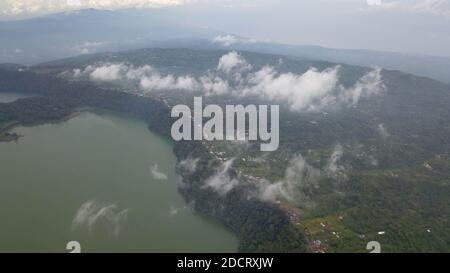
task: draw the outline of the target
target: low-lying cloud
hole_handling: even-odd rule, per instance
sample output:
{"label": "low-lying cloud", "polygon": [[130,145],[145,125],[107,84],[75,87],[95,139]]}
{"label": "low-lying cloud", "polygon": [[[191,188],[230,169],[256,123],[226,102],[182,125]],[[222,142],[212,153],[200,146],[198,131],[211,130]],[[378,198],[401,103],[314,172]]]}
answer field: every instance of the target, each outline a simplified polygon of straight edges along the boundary
{"label": "low-lying cloud", "polygon": [[73,47],[73,49],[79,53],[80,54],[88,54],[93,53],[95,52],[106,44],[107,43],[101,42],[84,42]]}
{"label": "low-lying cloud", "polygon": [[110,235],[117,236],[119,235],[122,223],[126,220],[128,213],[128,209],[119,209],[117,205],[113,204],[105,204],[94,201],[89,201],[81,205],[72,221],[72,228],[77,229],[82,227],[86,227],[91,234],[96,227],[102,224],[102,227],[106,227],[107,231]]}
{"label": "low-lying cloud", "polygon": [[197,170],[197,166],[200,159],[198,158],[191,158],[189,157],[185,159],[178,162],[177,167],[180,170],[184,173],[189,174],[193,174]]}
{"label": "low-lying cloud", "polygon": [[225,195],[226,194],[239,184],[239,180],[231,176],[229,172],[232,166],[234,160],[232,159],[225,162],[217,169],[215,174],[207,179],[205,183],[205,187],[211,188],[221,195]]}
{"label": "low-lying cloud", "polygon": [[329,177],[336,177],[344,173],[345,169],[341,164],[339,164],[342,157],[344,151],[342,146],[338,144],[338,145],[335,146],[333,151],[329,159],[325,168],[325,171]]}
{"label": "low-lying cloud", "polygon": [[141,79],[140,84],[141,88],[145,90],[184,90],[193,91],[198,84],[196,80],[189,76],[176,77],[171,75],[163,76],[158,74],[154,74],[151,76],[146,76]]}
{"label": "low-lying cloud", "polygon": [[339,76],[340,66],[335,66],[322,70],[311,68],[302,74],[290,73],[281,73],[273,66],[267,65],[256,71],[241,54],[232,51],[220,57],[217,67],[196,78],[189,75],[163,75],[150,65],[138,67],[122,63],[114,64],[106,64],[99,66],[87,66],[84,70],[78,69],[73,70],[72,76],[77,77],[86,76],[93,80],[100,81],[132,81],[139,86],[143,93],[174,90],[193,92],[200,92],[206,96],[221,96],[228,95],[238,97],[246,97],[250,96],[286,105],[292,111],[300,112],[315,111],[320,111],[333,106],[342,107],[356,106],[361,99],[381,94],[386,88],[383,82],[380,68],[375,68],[363,76],[350,87],[345,87],[341,84]]}
{"label": "low-lying cloud", "polygon": [[88,77],[93,80],[98,81],[112,82],[117,81],[122,81],[126,80],[131,81],[137,81],[143,92],[149,92],[157,90],[182,90],[193,91],[197,88],[199,84],[197,80],[190,76],[182,76],[178,77],[173,75],[162,75],[155,69],[149,65],[138,67],[121,63],[113,63],[111,64],[106,64],[99,66],[94,66],[90,65],[83,69],[74,69],[72,72],[72,76],[76,78],[83,77]]}
{"label": "low-lying cloud", "polygon": [[257,178],[250,176],[241,174],[233,176],[232,166],[234,159],[228,160],[224,162],[216,169],[214,175],[205,180],[204,187],[211,189],[223,196],[229,193],[231,190],[244,183],[248,183],[246,188],[249,190],[249,198],[256,198],[263,201],[276,203],[280,201],[287,201],[303,207],[313,207],[314,203],[311,198],[314,194],[314,191],[319,188],[319,180],[326,178],[334,180],[336,189],[340,189],[341,183],[348,179],[342,160],[344,149],[342,145],[338,144],[334,146],[324,165],[320,168],[310,165],[302,155],[294,155],[289,161],[284,173],[284,177],[277,181],[272,181],[262,178]]}
{"label": "low-lying cloud", "polygon": [[382,123],[378,125],[376,129],[377,129],[377,131],[381,136],[381,137],[385,139],[389,137],[390,135],[387,129],[383,123]]}
{"label": "low-lying cloud", "polygon": [[284,179],[274,183],[271,183],[264,180],[260,186],[260,198],[266,201],[278,201],[278,199],[284,199],[293,202],[303,203],[308,201],[308,197],[311,190],[318,187],[317,181],[321,176],[321,171],[309,165],[301,155],[298,155],[291,159],[285,173]]}
{"label": "low-lying cloud", "polygon": [[329,106],[338,105],[353,106],[357,104],[362,97],[369,97],[381,93],[385,88],[381,78],[381,69],[375,69],[364,76],[352,87],[346,88],[341,85],[338,78],[339,66],[328,68],[322,71],[312,68],[303,74],[285,73],[280,74],[272,67],[266,66],[259,71],[250,75],[248,79],[249,84],[241,91],[246,95],[255,95],[267,99],[287,103],[289,107],[292,111],[319,111]]}
{"label": "low-lying cloud", "polygon": [[121,73],[125,68],[123,65],[119,64],[112,64],[110,65],[104,66],[96,68],[91,72],[90,77],[95,80],[106,81],[115,81],[121,79]]}
{"label": "low-lying cloud", "polygon": [[240,73],[246,70],[250,70],[251,69],[251,65],[247,63],[247,62],[240,54],[235,51],[234,51],[222,56],[219,60],[219,62],[217,68],[218,71],[222,71],[226,73],[227,74],[229,74],[233,72]]}
{"label": "low-lying cloud", "polygon": [[330,94],[336,87],[338,83],[338,67],[330,68],[323,71],[319,71],[315,69],[311,69],[301,75],[290,73],[279,74],[273,67],[266,66],[259,71],[249,76],[249,84],[242,92],[247,95],[254,95],[275,101],[283,101],[287,103],[292,111],[300,111],[317,110],[314,108],[321,108],[325,105],[330,104],[334,99]]}
{"label": "low-lying cloud", "polygon": [[412,13],[418,13],[442,16],[450,19],[450,2],[447,0],[410,0],[406,1],[402,0],[368,0],[367,3],[371,8],[383,11],[396,11]]}
{"label": "low-lying cloud", "polygon": [[232,35],[221,35],[214,37],[211,41],[214,43],[219,44],[223,46],[228,47],[239,42],[238,38]]}
{"label": "low-lying cloud", "polygon": [[217,44],[224,47],[229,47],[233,45],[241,43],[241,44],[252,43],[256,42],[256,40],[252,39],[241,38],[233,35],[228,34],[226,35],[219,35],[215,37],[210,40],[212,43]]}
{"label": "low-lying cloud", "polygon": [[313,191],[319,187],[319,180],[327,177],[339,181],[347,179],[345,172],[345,168],[341,163],[341,159],[343,155],[344,151],[342,146],[338,144],[334,148],[326,164],[322,169],[316,168],[307,163],[303,156],[299,155],[296,155],[290,160],[283,179],[274,183],[268,181],[263,179],[259,185],[259,198],[265,201],[275,202],[278,201],[283,200],[307,207],[314,205],[310,198]]}
{"label": "low-lying cloud", "polygon": [[150,174],[153,179],[158,180],[167,180],[168,178],[168,176],[159,170],[159,168],[158,164],[154,164],[154,165],[150,167]]}

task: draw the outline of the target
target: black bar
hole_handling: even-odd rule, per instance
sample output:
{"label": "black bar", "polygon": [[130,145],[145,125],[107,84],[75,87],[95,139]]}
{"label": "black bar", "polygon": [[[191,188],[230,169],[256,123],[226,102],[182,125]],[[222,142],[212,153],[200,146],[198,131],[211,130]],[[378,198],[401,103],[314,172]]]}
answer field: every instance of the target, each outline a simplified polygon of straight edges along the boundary
{"label": "black bar", "polygon": [[[41,267],[49,269],[51,268],[63,270],[70,269],[79,272],[92,271],[93,268],[104,270],[109,268],[126,272],[135,272],[130,268],[139,268],[139,272],[242,272],[320,272],[326,269],[332,270],[341,269],[349,271],[354,270],[361,272],[369,271],[386,272],[397,268],[404,272],[424,266],[437,268],[439,263],[444,264],[445,254],[86,254],[0,254],[0,262],[4,268],[9,262],[16,270],[29,266],[34,269]],[[205,262],[200,261],[210,261],[207,268]]]}

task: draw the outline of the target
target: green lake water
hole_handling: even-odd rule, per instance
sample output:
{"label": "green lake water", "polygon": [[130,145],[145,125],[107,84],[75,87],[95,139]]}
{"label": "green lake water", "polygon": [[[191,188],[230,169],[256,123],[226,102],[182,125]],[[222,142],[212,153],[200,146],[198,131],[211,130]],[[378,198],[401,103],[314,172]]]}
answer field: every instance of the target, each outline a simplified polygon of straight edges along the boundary
{"label": "green lake water", "polygon": [[187,206],[177,190],[177,183],[180,178],[174,171],[176,159],[172,152],[173,144],[168,140],[149,131],[145,123],[138,119],[107,112],[85,112],[65,122],[28,127],[19,127],[12,130],[23,136],[18,142],[0,143],[0,252],[68,252],[65,245],[70,241],[79,241],[82,252],[236,252],[238,243],[236,237],[220,224],[196,214]]}

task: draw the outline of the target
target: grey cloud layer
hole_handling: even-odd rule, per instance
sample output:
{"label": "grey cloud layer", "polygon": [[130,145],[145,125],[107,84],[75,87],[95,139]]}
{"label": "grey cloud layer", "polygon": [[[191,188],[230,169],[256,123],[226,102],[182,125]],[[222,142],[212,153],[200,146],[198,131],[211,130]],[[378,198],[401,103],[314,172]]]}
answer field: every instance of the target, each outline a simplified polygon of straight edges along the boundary
{"label": "grey cloud layer", "polygon": [[[106,9],[143,8],[154,8],[170,6],[176,6],[199,1],[193,0],[4,0],[0,5],[0,15],[8,16],[12,16],[28,14],[32,14],[49,13],[83,9],[87,8]],[[402,0],[366,0],[369,7],[385,10],[395,10],[407,12],[422,13],[428,13],[438,15],[450,16],[450,4],[448,0],[410,0],[406,1]],[[216,36],[212,41],[225,46],[230,46],[239,41],[239,38],[229,35]],[[240,1],[233,1],[237,3]]]}
{"label": "grey cloud layer", "polygon": [[1,5],[0,15],[13,16],[17,15],[41,13],[48,13],[83,9],[87,8],[106,9],[135,8],[154,8],[159,7],[181,5],[190,2],[194,2],[191,0],[64,0],[5,0]]}

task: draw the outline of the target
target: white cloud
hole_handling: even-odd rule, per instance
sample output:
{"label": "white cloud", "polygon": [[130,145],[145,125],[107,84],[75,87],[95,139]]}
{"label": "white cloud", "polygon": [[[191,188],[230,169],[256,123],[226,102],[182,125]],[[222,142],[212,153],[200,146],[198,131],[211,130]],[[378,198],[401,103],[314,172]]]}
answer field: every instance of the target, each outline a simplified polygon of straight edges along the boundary
{"label": "white cloud", "polygon": [[279,73],[274,66],[265,66],[256,71],[252,71],[253,67],[239,53],[232,51],[219,59],[216,69],[208,72],[202,76],[195,78],[189,75],[176,76],[171,74],[163,75],[149,65],[136,67],[121,63],[98,66],[88,66],[84,70],[74,69],[71,74],[76,78],[87,76],[94,80],[103,81],[117,81],[122,80],[135,81],[136,85],[139,85],[143,93],[159,90],[201,91],[205,96],[215,96],[230,95],[238,97],[249,96],[255,96],[272,101],[285,104],[292,111],[302,112],[311,111],[320,111],[333,106],[355,106],[363,98],[374,96],[382,93],[386,88],[382,80],[381,69],[376,68],[364,75],[352,86],[346,88],[340,83],[339,74],[339,66],[332,67],[322,70],[311,68],[303,74],[287,73]]}
{"label": "white cloud", "polygon": [[148,91],[157,90],[186,90],[193,91],[198,84],[196,80],[189,76],[176,77],[172,75],[162,76],[156,72],[154,75],[148,76],[143,77],[140,81],[140,85],[143,89]]}
{"label": "white cloud", "polygon": [[201,85],[203,91],[206,96],[218,96],[228,94],[230,91],[230,87],[228,81],[225,80],[217,76],[209,75],[200,78]]}
{"label": "white cloud", "polygon": [[102,228],[105,224],[108,229],[107,232],[110,232],[112,235],[117,236],[119,235],[121,224],[126,218],[128,214],[128,210],[121,210],[114,204],[104,204],[94,201],[89,201],[81,205],[72,221],[72,228],[76,229],[84,226],[87,227],[89,232],[92,233],[97,223],[103,223]]}
{"label": "white cloud", "polygon": [[184,172],[188,174],[192,174],[196,171],[197,167],[197,165],[200,159],[198,158],[192,159],[194,158],[188,158],[181,161],[177,164],[177,167],[181,169]]}
{"label": "white cloud", "polygon": [[223,79],[217,76],[214,78],[210,76],[202,79],[202,84],[205,94],[210,95],[221,95],[229,93],[238,96],[256,96],[273,101],[285,102],[292,111],[320,111],[327,107],[335,105],[354,106],[363,98],[373,96],[381,93],[386,88],[382,82],[381,69],[376,68],[359,79],[353,86],[346,88],[341,85],[338,77],[340,67],[336,66],[320,71],[313,67],[303,74],[287,73],[279,73],[273,66],[266,66],[256,72],[246,73],[253,68],[241,55],[233,51],[220,58],[217,70],[227,74],[228,79]]}
{"label": "white cloud", "polygon": [[239,180],[236,179],[231,177],[229,172],[232,166],[234,160],[232,159],[223,163],[218,169],[214,175],[208,178],[205,182],[205,186],[213,189],[221,195],[225,195],[226,194],[236,186],[239,184]]}
{"label": "white cloud", "polygon": [[[162,75],[152,67],[149,65],[145,65],[140,67],[136,67],[122,63],[114,63],[98,66],[89,65],[84,70],[78,69],[72,70],[72,76],[76,78],[84,76],[89,76],[92,80],[103,81],[117,81],[126,80],[137,81],[143,92],[150,92],[156,90],[185,90],[192,91],[199,87],[200,83],[194,78],[188,75],[179,76],[171,75]],[[212,82],[208,88],[216,95],[220,90],[219,90],[216,82]],[[205,79],[205,85],[209,84]]]}
{"label": "white cloud", "polygon": [[307,163],[305,159],[300,155],[296,155],[290,160],[283,179],[274,183],[272,183],[266,180],[262,180],[259,186],[259,197],[261,200],[273,202],[283,200],[295,203],[304,207],[314,205],[310,198],[312,191],[320,186],[318,183],[321,178],[328,177],[334,179],[344,180],[348,178],[345,173],[345,168],[339,163],[343,155],[343,147],[339,144],[334,147],[333,151],[328,160],[326,165],[321,169],[316,168]]}
{"label": "white cloud", "polygon": [[268,181],[264,181],[260,186],[260,196],[262,200],[270,201],[274,202],[281,198],[291,202],[303,203],[308,201],[309,191],[318,187],[318,180],[321,176],[321,171],[309,165],[300,154],[291,159],[289,165],[286,170],[284,179],[275,183],[269,183]]}
{"label": "white cloud", "polygon": [[179,210],[175,207],[171,206],[170,208],[169,215],[172,217],[178,214],[179,212]]}
{"label": "white cloud", "polygon": [[243,90],[243,93],[247,95],[256,95],[276,101],[286,101],[292,111],[302,111],[317,110],[314,108],[320,108],[324,105],[329,103],[332,98],[329,95],[336,87],[338,83],[338,67],[330,68],[323,71],[319,71],[315,69],[311,69],[301,75],[290,73],[278,74],[274,68],[266,66],[259,71],[249,76],[249,81],[250,85]]}
{"label": "white cloud", "polygon": [[341,160],[344,151],[342,146],[340,145],[336,145],[331,155],[325,168],[326,173],[331,177],[335,177],[344,171],[346,169],[341,165],[339,165],[339,161]]}
{"label": "white cloud", "polygon": [[84,76],[89,76],[92,80],[103,81],[113,81],[128,80],[137,81],[144,92],[156,90],[187,90],[192,91],[199,86],[197,80],[188,75],[177,77],[173,75],[162,75],[152,67],[149,65],[138,67],[131,66],[123,63],[114,63],[112,64],[108,64],[97,66],[89,65],[84,70],[78,69],[72,70],[72,76],[76,78]]}
{"label": "white cloud", "polygon": [[238,38],[232,35],[219,35],[212,39],[212,42],[218,44],[222,45],[223,46],[228,47],[234,44],[238,43]]}
{"label": "white cloud", "polygon": [[81,76],[82,76],[82,70],[80,69],[73,69],[72,74],[73,72],[73,77],[77,78]]}
{"label": "white cloud", "polygon": [[128,79],[133,80],[140,79],[144,77],[153,73],[154,71],[154,69],[149,65],[144,65],[144,66],[136,68],[132,67],[128,67],[126,73],[125,77]]}
{"label": "white cloud", "polygon": [[383,123],[382,123],[378,125],[376,129],[377,129],[378,133],[384,138],[388,138],[390,135],[388,131]]}
{"label": "white cloud", "polygon": [[376,95],[382,92],[385,87],[381,79],[381,69],[375,69],[362,77],[355,85],[349,88],[344,88],[339,82],[338,74],[339,65],[322,71],[312,68],[303,74],[284,73],[280,74],[272,67],[265,67],[259,71],[249,76],[249,85],[242,91],[246,95],[257,95],[261,97],[276,101],[286,102],[292,111],[319,111],[334,105],[353,106],[357,104],[361,98]]}
{"label": "white cloud", "polygon": [[240,72],[251,69],[251,65],[247,63],[247,62],[240,54],[235,51],[234,51],[222,56],[219,61],[217,68],[217,70],[222,71],[228,74],[232,73],[233,71],[238,72]]}
{"label": "white cloud", "polygon": [[253,39],[240,38],[232,35],[226,34],[228,35],[219,35],[215,37],[212,39],[211,40],[212,43],[220,45],[224,47],[229,47],[235,44],[242,43],[253,43],[257,41]]}
{"label": "white cloud", "polygon": [[168,178],[168,176],[160,171],[159,168],[158,164],[154,164],[154,165],[150,167],[150,173],[153,178],[153,179],[158,180],[167,180]]}
{"label": "white cloud", "polygon": [[12,16],[32,14],[51,13],[89,8],[102,9],[107,9],[138,8],[156,8],[168,6],[175,6],[193,2],[192,0],[5,0],[0,11],[0,15]]}
{"label": "white cloud", "polygon": [[[118,80],[122,78],[122,73],[128,68],[122,64],[110,64],[112,65],[108,65],[100,67],[94,68],[92,72],[90,73],[90,77],[95,80],[106,81],[114,81]],[[88,67],[88,69],[92,69],[90,68]]]}
{"label": "white cloud", "polygon": [[375,68],[370,72],[359,79],[357,83],[352,87],[348,89],[343,89],[340,95],[339,99],[348,103],[355,106],[362,97],[368,97],[372,96],[377,95],[384,91],[386,88],[382,80],[381,69],[379,68]]}
{"label": "white cloud", "polygon": [[102,47],[105,43],[101,42],[84,42],[84,43],[77,45],[73,47],[74,50],[81,54],[87,54],[95,52],[98,48]]}

